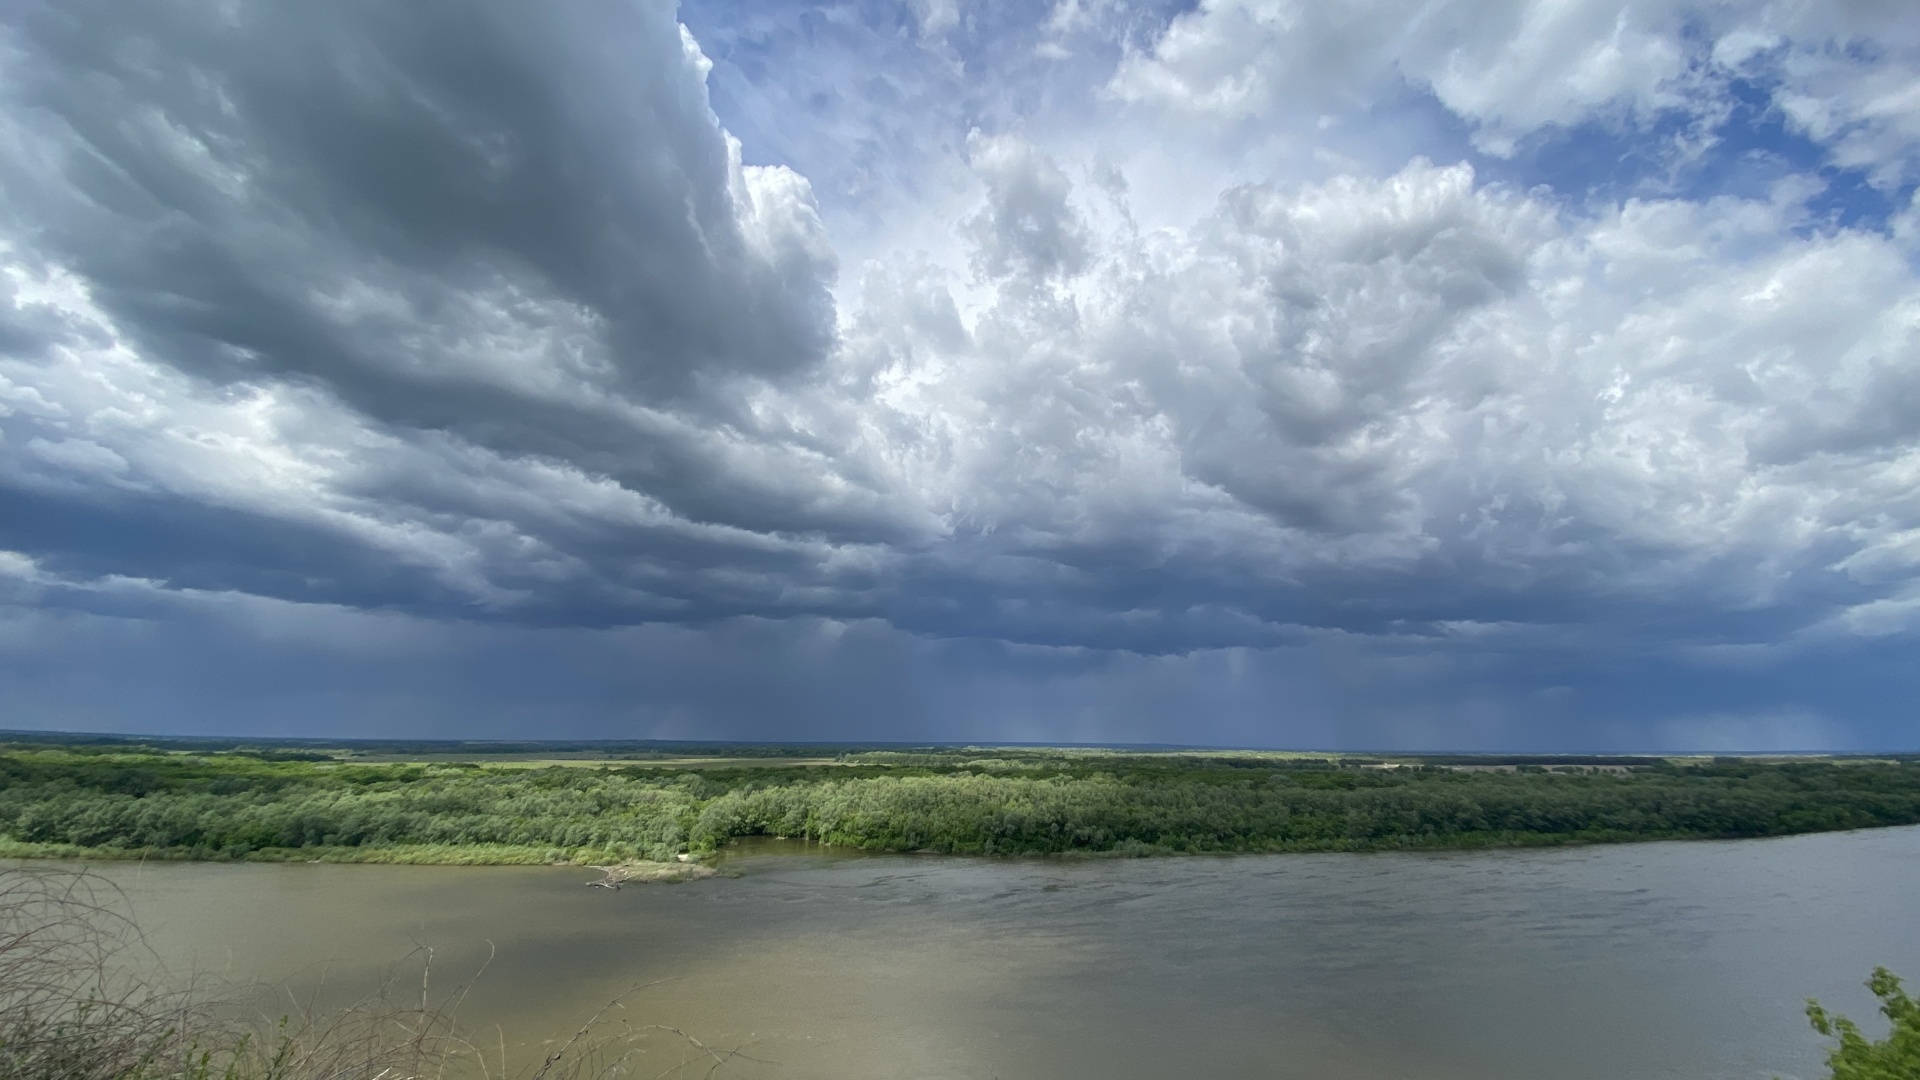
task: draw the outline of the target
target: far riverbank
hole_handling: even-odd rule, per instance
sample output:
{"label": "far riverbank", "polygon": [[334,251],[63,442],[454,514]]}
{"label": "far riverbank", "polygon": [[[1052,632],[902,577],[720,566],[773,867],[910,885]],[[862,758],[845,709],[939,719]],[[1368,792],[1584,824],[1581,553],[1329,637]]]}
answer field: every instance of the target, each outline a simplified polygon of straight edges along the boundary
{"label": "far riverbank", "polygon": [[1192,854],[1466,850],[1575,846],[1649,840],[1763,837],[1920,823],[1920,759],[1803,760],[1697,759],[1552,764],[1375,760],[1261,753],[1137,753],[995,748],[851,753],[832,759],[746,759],[728,764],[606,761],[362,760],[350,754],[0,744],[0,856],[260,862],[663,866],[662,879],[707,862],[741,838],[788,837],[838,850],[1103,858]]}

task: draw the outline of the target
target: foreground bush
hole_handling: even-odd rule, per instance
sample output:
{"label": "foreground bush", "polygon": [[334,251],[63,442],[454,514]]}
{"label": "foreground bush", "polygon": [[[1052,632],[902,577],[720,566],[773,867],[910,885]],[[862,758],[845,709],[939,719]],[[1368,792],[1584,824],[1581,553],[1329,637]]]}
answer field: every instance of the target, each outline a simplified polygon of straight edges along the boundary
{"label": "foreground bush", "polygon": [[1838,1045],[1829,1051],[1827,1058],[1832,1080],[1920,1080],[1920,1004],[1905,992],[1899,979],[1884,968],[1876,968],[1867,984],[1881,1003],[1881,1011],[1891,1024],[1889,1036],[1879,1041],[1868,1041],[1854,1022],[1826,1011],[1816,1001],[1808,1001],[1807,1014],[1816,1032],[1838,1040]]}

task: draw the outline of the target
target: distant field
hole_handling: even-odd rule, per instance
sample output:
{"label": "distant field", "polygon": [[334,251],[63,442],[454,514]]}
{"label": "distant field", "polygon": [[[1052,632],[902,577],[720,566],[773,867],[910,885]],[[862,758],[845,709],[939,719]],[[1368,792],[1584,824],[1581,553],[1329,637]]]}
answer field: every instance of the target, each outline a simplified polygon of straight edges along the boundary
{"label": "distant field", "polygon": [[1114,854],[1455,848],[1755,836],[1920,823],[1920,758],[1745,758],[1414,756],[1146,748],[918,747],[656,743],[342,743],[68,737],[0,734],[0,855],[464,863],[603,862],[707,857],[738,836],[788,836],[862,849],[987,854]]}

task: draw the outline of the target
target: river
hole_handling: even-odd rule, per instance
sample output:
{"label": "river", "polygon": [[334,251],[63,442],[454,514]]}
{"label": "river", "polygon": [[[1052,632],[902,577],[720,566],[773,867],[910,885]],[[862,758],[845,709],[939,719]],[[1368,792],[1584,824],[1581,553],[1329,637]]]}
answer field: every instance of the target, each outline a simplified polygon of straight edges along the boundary
{"label": "river", "polygon": [[[387,972],[418,982],[412,949],[431,946],[435,984],[447,990],[485,965],[459,1011],[466,1029],[520,1061],[624,992],[620,1017],[677,1028],[712,1048],[743,1049],[715,1077],[932,1077],[1023,1078],[1211,1077],[1751,1080],[1818,1076],[1822,1041],[1805,1026],[1803,1000],[1813,995],[1882,1033],[1863,979],[1879,963],[1920,982],[1920,827],[1773,839],[1441,854],[1330,854],[1074,861],[842,855],[763,843],[728,860],[737,877],[609,891],[582,887],[594,874],[577,868],[469,868],[308,865],[103,864],[169,967],[338,999],[366,992]],[[657,1032],[637,1075],[654,1076],[693,1054],[680,1037]],[[672,1075],[705,1076],[710,1058]]]}

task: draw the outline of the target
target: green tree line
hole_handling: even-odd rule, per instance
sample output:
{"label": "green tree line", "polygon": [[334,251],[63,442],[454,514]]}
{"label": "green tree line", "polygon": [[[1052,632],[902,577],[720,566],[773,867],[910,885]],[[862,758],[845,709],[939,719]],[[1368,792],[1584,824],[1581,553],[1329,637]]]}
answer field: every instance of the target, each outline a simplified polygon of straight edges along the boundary
{"label": "green tree line", "polygon": [[737,835],[787,836],[864,849],[985,854],[1281,851],[1498,846],[1666,838],[1750,837],[1920,822],[1920,763],[1712,763],[1640,767],[1624,773],[1589,770],[1464,771],[1437,767],[1369,769],[1336,762],[1069,753],[854,755],[831,767],[756,763],[695,771],[647,766],[589,767],[278,760],[273,754],[151,752],[73,753],[59,748],[0,750],[0,837],[18,846],[200,858],[291,857],[308,851],[378,851],[433,846],[655,859],[713,851]]}

